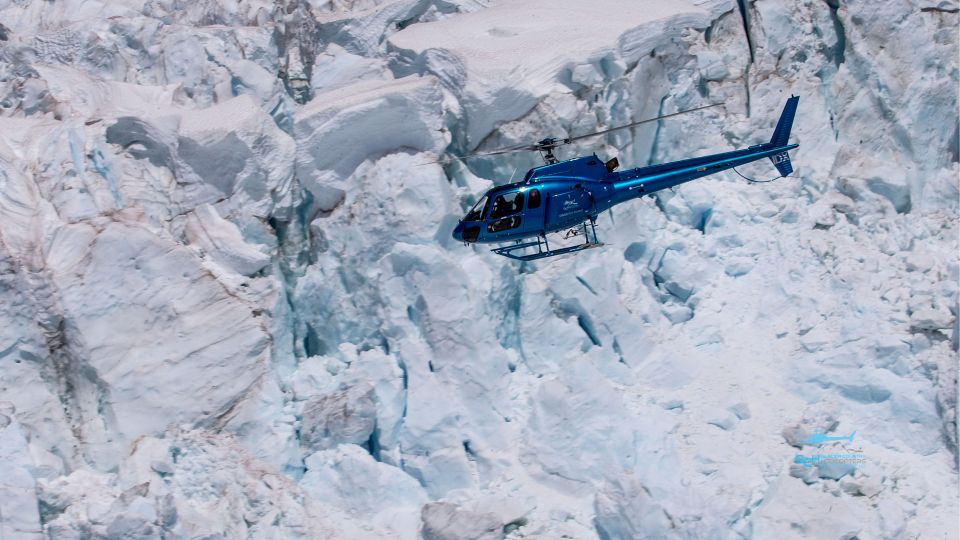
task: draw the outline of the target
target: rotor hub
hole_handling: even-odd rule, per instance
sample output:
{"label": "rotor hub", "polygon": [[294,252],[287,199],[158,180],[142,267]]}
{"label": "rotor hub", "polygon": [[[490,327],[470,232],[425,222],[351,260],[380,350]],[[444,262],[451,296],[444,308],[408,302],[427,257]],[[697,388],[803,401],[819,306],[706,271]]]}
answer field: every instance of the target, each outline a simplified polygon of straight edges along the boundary
{"label": "rotor hub", "polygon": [[570,141],[566,139],[561,139],[552,137],[548,137],[541,140],[536,143],[536,147],[540,150],[546,150],[555,148],[563,145]]}

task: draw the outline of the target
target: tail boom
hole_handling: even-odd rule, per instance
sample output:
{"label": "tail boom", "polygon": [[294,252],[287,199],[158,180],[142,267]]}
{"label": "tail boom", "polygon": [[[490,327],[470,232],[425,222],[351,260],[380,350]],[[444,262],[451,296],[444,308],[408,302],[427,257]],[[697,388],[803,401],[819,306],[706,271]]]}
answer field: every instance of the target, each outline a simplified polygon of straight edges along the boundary
{"label": "tail boom", "polygon": [[618,175],[618,179],[613,181],[614,193],[611,206],[630,199],[636,198],[725,170],[768,157],[772,159],[779,154],[783,154],[799,145],[789,145],[777,148],[766,144],[743,150],[712,155],[683,161],[624,171]]}

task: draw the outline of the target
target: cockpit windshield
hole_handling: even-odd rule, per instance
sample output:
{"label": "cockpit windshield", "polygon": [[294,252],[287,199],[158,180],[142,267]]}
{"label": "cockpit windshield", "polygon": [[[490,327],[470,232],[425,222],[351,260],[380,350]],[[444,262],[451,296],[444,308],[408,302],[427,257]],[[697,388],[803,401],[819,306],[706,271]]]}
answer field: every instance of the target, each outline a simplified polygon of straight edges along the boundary
{"label": "cockpit windshield", "polygon": [[485,194],[473,207],[467,214],[464,219],[464,221],[481,221],[483,218],[483,211],[487,201],[487,197]]}

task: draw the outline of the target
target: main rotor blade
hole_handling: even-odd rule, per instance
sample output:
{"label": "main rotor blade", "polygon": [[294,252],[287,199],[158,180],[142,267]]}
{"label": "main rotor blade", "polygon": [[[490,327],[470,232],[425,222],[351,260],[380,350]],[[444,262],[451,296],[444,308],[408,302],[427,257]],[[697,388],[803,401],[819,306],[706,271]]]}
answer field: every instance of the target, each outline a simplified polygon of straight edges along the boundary
{"label": "main rotor blade", "polygon": [[[557,144],[551,147],[557,147],[574,141],[602,135],[618,130],[625,129],[652,122],[688,113],[722,105],[723,103],[712,104],[643,120],[597,132],[577,136],[568,138],[556,139]],[[524,144],[493,150],[494,151],[472,153],[459,156],[450,156],[442,159],[421,164],[424,165],[440,163],[444,164],[476,157],[483,157],[523,151],[537,151],[542,149],[538,144]]]}
{"label": "main rotor blade", "polygon": [[724,103],[716,103],[691,109],[677,112],[639,121],[589,134],[581,135],[564,139],[563,142],[566,143],[587,138],[606,134],[615,131],[632,127],[651,122],[657,121],[675,116],[722,105]]}
{"label": "main rotor blade", "polygon": [[439,163],[443,163],[444,164],[456,161],[461,161],[469,158],[478,157],[483,157],[523,151],[535,151],[539,149],[536,145],[524,144],[526,145],[521,145],[503,148],[488,152],[480,152],[467,154],[459,156],[449,156],[442,159],[421,164],[424,165]]}

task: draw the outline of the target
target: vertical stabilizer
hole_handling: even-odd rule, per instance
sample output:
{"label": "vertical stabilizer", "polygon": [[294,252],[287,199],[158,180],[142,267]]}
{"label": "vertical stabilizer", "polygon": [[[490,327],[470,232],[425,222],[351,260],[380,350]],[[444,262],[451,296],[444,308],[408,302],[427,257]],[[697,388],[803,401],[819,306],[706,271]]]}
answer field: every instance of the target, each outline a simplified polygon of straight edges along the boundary
{"label": "vertical stabilizer", "polygon": [[[788,145],[790,135],[799,99],[799,96],[791,96],[787,101],[779,120],[770,142],[770,146],[774,148],[782,147]],[[781,175],[782,176],[787,176],[791,174],[793,170],[789,155],[787,151],[783,151],[770,157],[771,161]]]}
{"label": "vertical stabilizer", "polygon": [[787,146],[799,99],[799,96],[791,96],[787,101],[770,142],[773,147]]}

